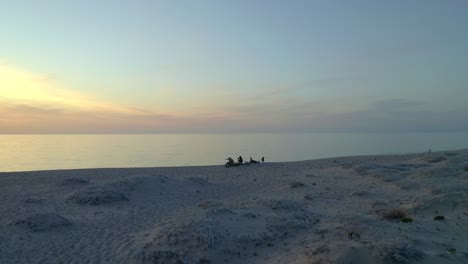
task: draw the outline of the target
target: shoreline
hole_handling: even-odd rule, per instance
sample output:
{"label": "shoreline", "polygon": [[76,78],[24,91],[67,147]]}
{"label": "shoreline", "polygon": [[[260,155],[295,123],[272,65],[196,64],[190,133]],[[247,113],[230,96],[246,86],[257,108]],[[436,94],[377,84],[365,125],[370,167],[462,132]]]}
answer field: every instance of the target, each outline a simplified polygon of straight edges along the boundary
{"label": "shoreline", "polygon": [[[397,261],[402,263],[465,263],[468,259],[468,172],[464,167],[468,165],[468,149],[425,153],[336,157],[302,161],[270,162],[227,168],[223,165],[127,168],[107,168],[10,172],[0,172],[0,263],[6,263],[227,263],[347,263],[382,264]],[[433,220],[437,216],[443,216],[444,220]]]}
{"label": "shoreline", "polygon": [[[101,167],[79,168],[52,169],[36,170],[14,171],[0,171],[0,178],[2,174],[16,173],[20,174],[24,173],[45,172],[61,171],[65,172],[69,172],[85,170],[110,170],[114,169],[119,170],[145,169],[172,168],[192,168],[209,167],[213,167],[224,166],[224,164],[210,164],[208,165],[195,165],[163,166],[157,166],[135,167]],[[412,152],[408,153],[397,153],[381,154],[359,155],[353,155],[339,156],[311,159],[288,161],[272,161],[274,162],[266,161],[265,163],[253,164],[249,164],[255,166],[265,164],[292,163],[309,162],[316,162],[324,160],[354,158],[354,159],[370,157],[400,156],[411,155],[420,155],[425,154],[430,152]],[[456,152],[461,151],[468,150],[468,149],[457,149],[455,150],[450,150],[436,151],[432,153]]]}

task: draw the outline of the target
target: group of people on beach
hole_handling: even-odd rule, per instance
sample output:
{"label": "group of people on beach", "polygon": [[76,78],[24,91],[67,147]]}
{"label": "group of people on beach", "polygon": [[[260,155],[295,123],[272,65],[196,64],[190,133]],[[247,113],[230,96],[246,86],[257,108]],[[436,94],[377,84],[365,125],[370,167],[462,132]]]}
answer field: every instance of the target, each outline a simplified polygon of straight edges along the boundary
{"label": "group of people on beach", "polygon": [[227,167],[243,165],[256,164],[265,162],[265,161],[264,157],[261,158],[261,162],[256,160],[252,159],[252,157],[250,157],[250,161],[249,162],[245,162],[242,157],[243,156],[239,156],[237,159],[237,162],[233,162],[235,161],[230,157],[229,157],[226,159],[227,161],[225,165]]}

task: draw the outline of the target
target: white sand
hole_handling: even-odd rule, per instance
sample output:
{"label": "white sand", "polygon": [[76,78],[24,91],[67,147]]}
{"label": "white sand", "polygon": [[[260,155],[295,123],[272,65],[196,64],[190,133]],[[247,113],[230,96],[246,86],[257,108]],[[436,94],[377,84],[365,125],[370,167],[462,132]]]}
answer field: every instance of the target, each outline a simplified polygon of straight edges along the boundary
{"label": "white sand", "polygon": [[[468,150],[414,155],[350,157],[299,162],[273,163],[227,168],[220,166],[126,169],[105,169],[4,173],[0,173],[0,263],[200,263],[468,263],[468,171],[463,170],[468,163]],[[406,213],[414,222],[403,223],[398,212]],[[432,220],[437,215],[443,215],[446,220]]]}

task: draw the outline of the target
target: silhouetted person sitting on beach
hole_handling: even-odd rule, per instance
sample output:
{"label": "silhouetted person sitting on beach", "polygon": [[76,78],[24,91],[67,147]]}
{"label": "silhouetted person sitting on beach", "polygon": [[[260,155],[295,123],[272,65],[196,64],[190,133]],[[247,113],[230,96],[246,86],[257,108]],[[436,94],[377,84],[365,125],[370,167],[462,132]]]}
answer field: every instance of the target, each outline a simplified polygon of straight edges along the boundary
{"label": "silhouetted person sitting on beach", "polygon": [[241,164],[243,163],[243,159],[242,156],[239,156],[238,159],[238,163]]}
{"label": "silhouetted person sitting on beach", "polygon": [[261,158],[262,163],[264,163],[264,157]]}
{"label": "silhouetted person sitting on beach", "polygon": [[230,157],[225,160],[229,160],[228,161],[225,166],[227,167],[232,166],[234,166],[235,165],[234,160]]}
{"label": "silhouetted person sitting on beach", "polygon": [[257,161],[252,159],[252,157],[250,157],[250,163],[260,163]]}

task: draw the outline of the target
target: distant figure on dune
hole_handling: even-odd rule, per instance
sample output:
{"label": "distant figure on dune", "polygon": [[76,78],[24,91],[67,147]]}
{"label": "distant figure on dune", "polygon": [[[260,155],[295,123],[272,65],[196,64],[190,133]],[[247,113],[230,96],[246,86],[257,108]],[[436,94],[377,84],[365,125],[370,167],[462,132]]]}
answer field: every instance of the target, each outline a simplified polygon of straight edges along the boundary
{"label": "distant figure on dune", "polygon": [[242,156],[239,156],[238,159],[238,163],[241,164],[243,163],[243,159]]}
{"label": "distant figure on dune", "polygon": [[264,163],[264,157],[262,157],[261,160],[262,163]]}
{"label": "distant figure on dune", "polygon": [[250,157],[250,163],[260,163],[257,161],[252,159],[252,157]]}

